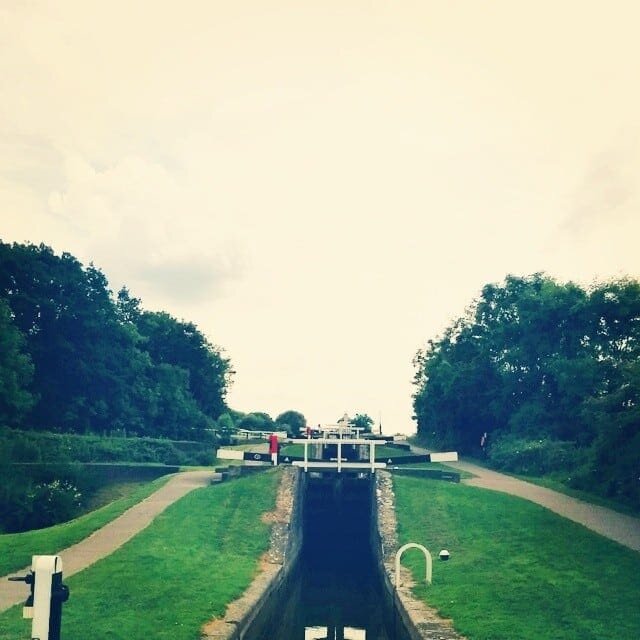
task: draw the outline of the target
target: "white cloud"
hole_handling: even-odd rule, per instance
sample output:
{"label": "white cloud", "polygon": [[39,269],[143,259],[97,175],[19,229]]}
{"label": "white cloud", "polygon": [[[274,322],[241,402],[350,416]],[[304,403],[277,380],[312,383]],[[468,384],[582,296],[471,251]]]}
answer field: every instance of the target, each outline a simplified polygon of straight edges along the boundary
{"label": "white cloud", "polygon": [[564,224],[567,231],[580,234],[594,227],[611,226],[622,223],[627,219],[639,216],[640,209],[640,134],[628,135],[608,149],[599,153],[593,158],[575,195],[572,209]]}
{"label": "white cloud", "polygon": [[490,14],[476,3],[299,3],[182,3],[178,10],[172,4],[116,1],[105,4],[67,1],[3,4],[0,17],[0,196],[3,240],[41,241],[101,266],[115,289],[125,283],[144,305],[196,321],[214,341],[226,347],[239,374],[230,399],[240,409],[303,410],[314,420],[333,420],[344,411],[381,412],[388,428],[410,429],[411,357],[415,351],[460,314],[487,281],[500,281],[505,274],[540,271],[584,281],[625,271],[638,275],[638,146],[618,142],[619,131],[635,130],[640,106],[637,3],[620,2],[617,10],[582,3],[544,4],[525,11],[516,3],[498,1]]}

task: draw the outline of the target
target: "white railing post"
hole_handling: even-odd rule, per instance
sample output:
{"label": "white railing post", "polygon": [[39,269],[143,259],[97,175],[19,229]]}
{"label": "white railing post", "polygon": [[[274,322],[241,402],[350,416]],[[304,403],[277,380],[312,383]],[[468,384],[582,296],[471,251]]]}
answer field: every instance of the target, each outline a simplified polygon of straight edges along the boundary
{"label": "white railing post", "polygon": [[426,562],[426,575],[425,577],[427,584],[431,585],[432,579],[432,558],[430,552],[422,545],[415,543],[407,543],[398,550],[395,559],[395,568],[394,585],[396,589],[400,586],[400,560],[403,553],[410,548],[418,548],[424,553]]}

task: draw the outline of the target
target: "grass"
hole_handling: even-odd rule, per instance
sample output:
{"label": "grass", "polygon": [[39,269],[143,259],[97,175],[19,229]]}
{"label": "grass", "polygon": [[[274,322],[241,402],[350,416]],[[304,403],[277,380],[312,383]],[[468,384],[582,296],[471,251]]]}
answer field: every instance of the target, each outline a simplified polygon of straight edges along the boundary
{"label": "grass", "polygon": [[[257,571],[258,559],[269,543],[269,526],[261,522],[260,515],[274,507],[278,472],[268,472],[218,485],[197,489],[169,507],[148,527],[113,554],[64,582],[70,587],[70,600],[64,606],[62,636],[66,640],[85,640],[89,637],[104,640],[198,640],[202,624],[214,616],[222,615],[227,605],[244,591]],[[19,606],[0,615],[0,637],[4,640],[22,640],[28,636],[28,622],[21,619]]]}
{"label": "grass", "polygon": [[511,474],[509,472],[500,472],[534,484],[539,485],[592,504],[605,507],[624,514],[639,517],[640,515],[640,509],[588,492],[571,488],[559,479],[549,476],[540,477]]}
{"label": "grass", "polygon": [[[137,487],[133,491],[109,504],[89,513],[67,522],[47,528],[19,533],[0,535],[0,576],[8,574],[31,564],[32,555],[44,555],[55,554],[59,551],[78,542],[117,517],[161,487],[168,480],[169,476],[164,476],[153,481]],[[124,490],[121,485],[120,490]]]}
{"label": "grass", "polygon": [[142,486],[149,483],[142,480],[131,480],[133,481],[118,482],[112,483],[101,487],[88,499],[88,503],[84,512],[88,513],[132,494]]}
{"label": "grass", "polygon": [[[406,466],[407,468],[430,469],[451,472],[459,474],[461,479],[466,479],[475,477],[474,474],[464,470],[455,468],[443,463],[427,462],[421,463],[412,463]],[[399,468],[403,468],[403,466],[398,465]]]}
{"label": "grass", "polygon": [[[465,486],[397,476],[394,480],[400,541],[423,543],[436,558],[432,587],[418,585],[413,591],[447,618],[452,618],[457,629],[471,640],[602,640],[606,638],[633,640],[640,638],[640,618],[637,604],[640,600],[640,555],[528,501],[504,494]],[[407,553],[406,562],[417,580],[424,579],[424,560],[414,551]],[[451,560],[446,563],[437,561],[437,554],[443,547],[451,551]]]}
{"label": "grass", "polygon": [[551,489],[558,492],[594,505],[602,506],[624,514],[639,517],[640,515],[640,510],[636,507],[621,502],[616,500],[606,498],[589,491],[579,490],[568,486],[561,478],[566,476],[566,472],[563,473],[557,472],[544,476],[536,476],[517,474],[490,466],[485,459],[481,459],[469,457],[465,457],[465,460],[478,466],[540,486]]}

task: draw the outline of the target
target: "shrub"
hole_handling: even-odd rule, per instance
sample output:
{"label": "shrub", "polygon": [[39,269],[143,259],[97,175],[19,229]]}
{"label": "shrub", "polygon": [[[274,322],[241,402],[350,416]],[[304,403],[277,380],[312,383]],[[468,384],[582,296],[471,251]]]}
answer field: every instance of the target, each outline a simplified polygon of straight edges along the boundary
{"label": "shrub", "polygon": [[0,449],[10,452],[9,459],[13,462],[49,462],[56,463],[73,461],[80,462],[145,462],[186,465],[193,464],[197,465],[206,464],[203,460],[213,460],[215,447],[210,435],[207,442],[191,441],[174,441],[163,439],[144,438],[104,437],[93,435],[58,434],[31,432],[3,429],[0,433]]}
{"label": "shrub", "polygon": [[89,504],[95,491],[109,484],[134,481],[151,481],[168,473],[176,473],[180,468],[176,466],[105,463],[68,465],[41,463],[12,463],[0,467],[0,532],[10,533],[45,527],[66,521],[78,515]]}
{"label": "shrub", "polygon": [[82,494],[76,485],[65,479],[56,479],[45,482],[35,482],[30,478],[22,476],[17,480],[6,482],[0,504],[0,521],[3,532],[15,532],[43,528],[61,522],[69,520],[76,516],[80,511]]}
{"label": "shrub", "polygon": [[68,480],[55,479],[48,482],[36,484],[26,495],[28,506],[33,506],[28,511],[30,515],[26,528],[33,529],[46,527],[56,523],[66,521],[73,518],[80,511],[82,494],[77,487]]}
{"label": "shrub", "polygon": [[572,470],[577,466],[580,460],[580,454],[573,443],[545,438],[534,440],[528,440],[509,435],[502,435],[496,434],[488,450],[488,457],[491,465],[499,469],[521,474],[537,476],[559,471]]}

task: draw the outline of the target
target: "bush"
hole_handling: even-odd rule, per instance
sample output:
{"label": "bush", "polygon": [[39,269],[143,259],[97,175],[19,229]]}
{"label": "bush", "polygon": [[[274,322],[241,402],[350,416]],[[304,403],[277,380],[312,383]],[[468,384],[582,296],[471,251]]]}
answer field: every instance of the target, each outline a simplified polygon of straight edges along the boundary
{"label": "bush", "polygon": [[520,474],[538,476],[561,471],[567,471],[575,469],[581,460],[581,454],[573,443],[545,438],[534,440],[528,440],[509,435],[502,435],[496,434],[492,443],[488,449],[488,457],[490,464],[498,469]]}
{"label": "bush", "polygon": [[215,448],[213,442],[181,441],[147,438],[104,437],[93,435],[84,436],[72,434],[55,434],[4,429],[0,431],[0,449],[10,452],[9,460],[13,462],[118,462],[159,463],[185,465],[211,464],[202,460],[214,460]]}
{"label": "bush", "polygon": [[[82,507],[80,503],[90,498],[100,486],[129,479],[153,479],[161,475],[177,471],[181,465],[209,465],[214,463],[215,453],[214,445],[201,442],[160,440],[162,439],[87,436],[31,432],[0,428],[0,531],[12,532],[44,527],[71,519],[77,515]],[[157,464],[157,467],[135,467],[122,463]]]}
{"label": "bush", "polygon": [[67,480],[56,479],[49,482],[36,484],[26,495],[27,501],[27,507],[26,511],[29,515],[28,521],[22,524],[23,528],[34,529],[50,526],[58,522],[62,522],[72,519],[80,512],[82,494],[76,486]]}
{"label": "bush", "polygon": [[[57,466],[48,468],[41,465],[34,465],[31,473],[22,469],[20,473],[15,473],[13,466],[7,466],[2,475],[2,488],[0,492],[0,529],[5,532],[15,532],[41,528],[69,520],[79,514],[82,505],[81,501],[83,494],[75,480],[76,470],[66,470]],[[92,490],[93,484],[88,477],[85,483],[88,491]]]}
{"label": "bush", "polygon": [[137,481],[151,481],[163,475],[180,471],[178,466],[105,463],[95,463],[66,465],[42,463],[11,463],[0,468],[0,532],[16,532],[45,527],[64,522],[75,517],[85,510],[95,492],[102,487],[115,483]]}

